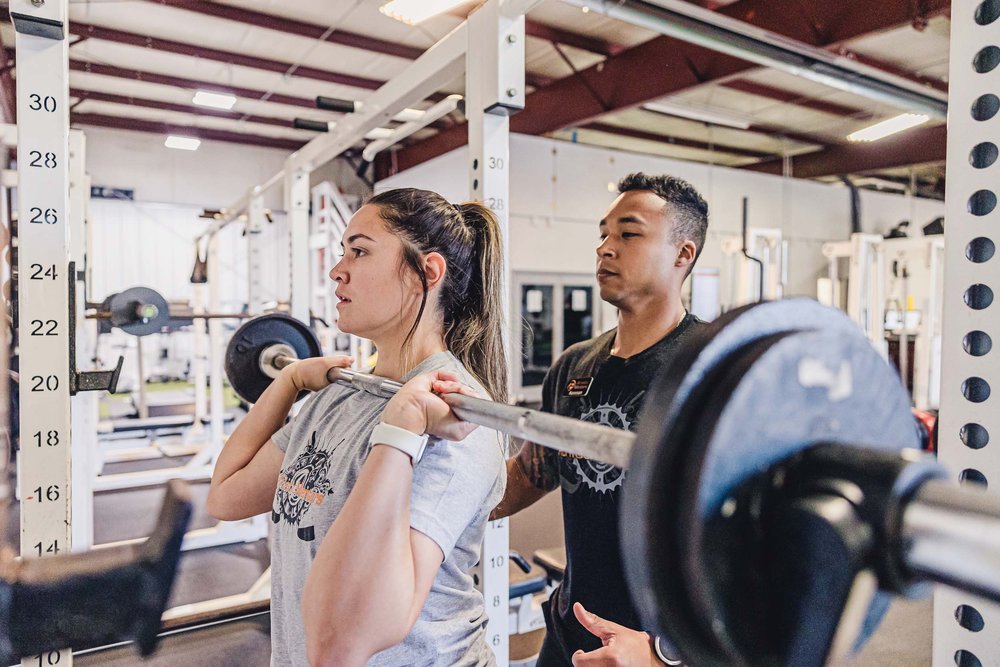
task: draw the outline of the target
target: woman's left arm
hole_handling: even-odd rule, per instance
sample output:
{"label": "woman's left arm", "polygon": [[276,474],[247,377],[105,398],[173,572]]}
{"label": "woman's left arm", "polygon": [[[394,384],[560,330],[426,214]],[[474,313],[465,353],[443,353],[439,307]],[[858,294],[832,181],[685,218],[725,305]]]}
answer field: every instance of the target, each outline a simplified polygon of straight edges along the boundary
{"label": "woman's left arm", "polygon": [[[410,527],[410,503],[414,467],[408,454],[389,446],[373,446],[347,501],[322,542],[305,583],[302,606],[307,645],[307,655],[311,665],[364,665],[371,656],[404,640],[416,622],[445,554],[433,539]],[[456,390],[453,374],[432,373],[412,379],[388,404],[382,415],[382,421],[417,434],[428,432],[452,440],[461,440],[475,427],[459,422],[434,391]]]}

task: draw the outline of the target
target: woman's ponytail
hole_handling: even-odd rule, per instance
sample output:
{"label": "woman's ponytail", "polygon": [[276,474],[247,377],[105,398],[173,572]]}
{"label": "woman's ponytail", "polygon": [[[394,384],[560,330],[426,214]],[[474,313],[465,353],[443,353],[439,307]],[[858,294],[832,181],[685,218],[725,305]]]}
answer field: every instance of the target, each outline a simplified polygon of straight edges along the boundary
{"label": "woman's ponytail", "polygon": [[468,202],[458,206],[463,222],[473,233],[474,244],[467,287],[464,295],[455,295],[452,317],[446,324],[445,341],[447,346],[470,372],[474,373],[495,400],[506,403],[508,396],[508,366],[503,341],[504,322],[503,293],[503,272],[504,262],[503,245],[499,222],[491,210],[480,203]]}

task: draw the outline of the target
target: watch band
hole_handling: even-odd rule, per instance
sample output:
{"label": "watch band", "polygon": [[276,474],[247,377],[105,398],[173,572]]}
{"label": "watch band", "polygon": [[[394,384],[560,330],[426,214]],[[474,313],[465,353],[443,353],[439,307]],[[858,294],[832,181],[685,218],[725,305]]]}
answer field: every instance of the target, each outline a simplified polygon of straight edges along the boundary
{"label": "watch band", "polygon": [[683,661],[681,659],[677,658],[668,657],[662,649],[661,644],[660,637],[656,636],[653,643],[655,652],[660,661],[667,665],[674,666],[678,666],[683,665]]}
{"label": "watch band", "polygon": [[414,466],[418,463],[428,442],[429,436],[425,434],[419,435],[405,429],[381,422],[379,422],[373,430],[369,442],[370,446],[381,445],[389,446],[402,451],[411,457]]}

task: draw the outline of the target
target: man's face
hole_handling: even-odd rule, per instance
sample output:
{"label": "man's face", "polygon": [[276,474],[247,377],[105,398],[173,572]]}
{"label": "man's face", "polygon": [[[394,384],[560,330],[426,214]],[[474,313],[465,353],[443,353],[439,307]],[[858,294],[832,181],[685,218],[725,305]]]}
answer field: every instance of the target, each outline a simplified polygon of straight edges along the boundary
{"label": "man's face", "polygon": [[601,299],[621,309],[650,297],[667,297],[674,281],[686,274],[688,262],[678,265],[681,248],[670,241],[673,224],[670,207],[652,191],[637,190],[623,193],[612,204],[600,223],[600,243],[597,247],[597,275]]}

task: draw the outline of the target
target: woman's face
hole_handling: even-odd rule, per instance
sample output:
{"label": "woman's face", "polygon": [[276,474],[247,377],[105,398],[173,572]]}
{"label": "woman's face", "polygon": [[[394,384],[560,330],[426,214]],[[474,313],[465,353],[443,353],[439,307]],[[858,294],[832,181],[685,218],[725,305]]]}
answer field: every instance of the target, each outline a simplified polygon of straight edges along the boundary
{"label": "woman's face", "polygon": [[354,214],[343,235],[343,256],[330,272],[330,278],[339,284],[336,289],[339,317],[337,325],[341,331],[370,339],[381,339],[398,334],[403,337],[415,321],[423,291],[420,281],[412,269],[404,264],[402,243],[389,229],[380,217],[377,205],[365,205]]}

